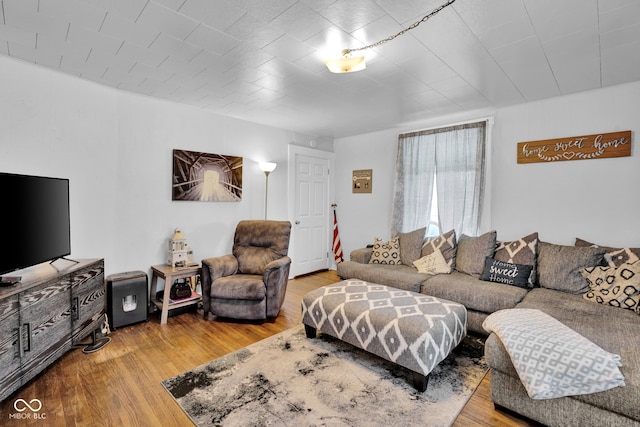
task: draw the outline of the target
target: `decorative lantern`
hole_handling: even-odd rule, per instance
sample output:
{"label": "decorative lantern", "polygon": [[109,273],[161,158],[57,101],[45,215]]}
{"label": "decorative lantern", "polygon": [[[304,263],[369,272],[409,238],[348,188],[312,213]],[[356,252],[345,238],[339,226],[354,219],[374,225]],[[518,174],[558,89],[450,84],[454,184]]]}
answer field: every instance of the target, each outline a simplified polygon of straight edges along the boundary
{"label": "decorative lantern", "polygon": [[193,252],[187,245],[185,237],[179,228],[176,228],[173,236],[169,241],[167,264],[173,267],[185,267],[193,264]]}

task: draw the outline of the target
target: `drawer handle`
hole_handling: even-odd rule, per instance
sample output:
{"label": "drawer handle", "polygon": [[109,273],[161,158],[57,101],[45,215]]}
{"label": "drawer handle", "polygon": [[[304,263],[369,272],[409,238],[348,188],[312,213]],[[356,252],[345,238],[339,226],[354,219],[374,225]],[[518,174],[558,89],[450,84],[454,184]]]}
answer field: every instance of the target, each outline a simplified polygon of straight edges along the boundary
{"label": "drawer handle", "polygon": [[[29,323],[26,323],[19,327],[18,331],[18,335],[19,353],[21,358],[24,357],[25,353],[31,351],[31,328]],[[26,329],[26,350],[25,348],[23,340],[24,329]]]}
{"label": "drawer handle", "polygon": [[72,309],[71,307],[72,315],[72,319],[75,320],[79,320],[80,316],[79,311],[79,299],[78,297],[74,297],[73,302]]}

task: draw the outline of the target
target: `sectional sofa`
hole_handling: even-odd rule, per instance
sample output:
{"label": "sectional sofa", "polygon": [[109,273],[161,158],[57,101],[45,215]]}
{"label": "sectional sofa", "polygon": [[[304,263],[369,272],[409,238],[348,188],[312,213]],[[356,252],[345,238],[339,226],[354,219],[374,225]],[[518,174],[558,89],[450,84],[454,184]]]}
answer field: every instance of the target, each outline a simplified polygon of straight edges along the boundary
{"label": "sectional sofa", "polygon": [[[599,246],[578,238],[573,246],[559,245],[540,241],[536,232],[514,241],[499,241],[495,230],[474,238],[463,235],[457,238],[454,230],[434,238],[424,240],[424,228],[410,233],[402,233],[386,243],[376,239],[371,247],[351,251],[350,260],[338,264],[337,273],[343,279],[358,279],[431,295],[461,303],[468,309],[468,331],[487,336],[485,347],[486,358],[491,370],[491,398],[498,409],[511,411],[550,426],[640,426],[640,260],[640,248],[616,248]],[[606,351],[620,356],[625,385],[600,392],[545,399],[531,398],[520,379],[509,354],[499,337],[482,326],[490,314],[510,309],[534,309],[551,316]]]}

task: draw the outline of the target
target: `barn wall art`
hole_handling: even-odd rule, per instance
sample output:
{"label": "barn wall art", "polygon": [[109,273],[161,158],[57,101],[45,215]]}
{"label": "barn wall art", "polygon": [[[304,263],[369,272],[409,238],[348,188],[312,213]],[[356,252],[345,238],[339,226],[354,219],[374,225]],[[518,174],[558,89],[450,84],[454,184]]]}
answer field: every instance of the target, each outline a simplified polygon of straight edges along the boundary
{"label": "barn wall art", "polygon": [[202,201],[227,202],[240,201],[242,197],[242,176],[243,158],[241,157],[173,149],[173,167],[172,200],[177,201]]}

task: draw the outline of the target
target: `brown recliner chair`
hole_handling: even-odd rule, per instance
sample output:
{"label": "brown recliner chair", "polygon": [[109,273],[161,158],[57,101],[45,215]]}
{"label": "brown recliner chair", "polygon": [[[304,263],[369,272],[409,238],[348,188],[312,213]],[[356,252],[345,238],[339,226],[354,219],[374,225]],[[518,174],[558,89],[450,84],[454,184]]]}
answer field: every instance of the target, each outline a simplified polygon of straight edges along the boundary
{"label": "brown recliner chair", "polygon": [[290,221],[246,220],[238,223],[235,233],[232,254],[202,260],[202,294],[205,317],[208,311],[217,316],[238,319],[258,320],[277,317],[284,301],[291,261],[288,254],[291,226]]}

